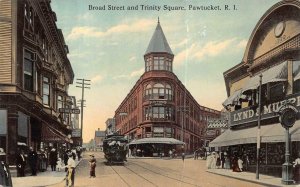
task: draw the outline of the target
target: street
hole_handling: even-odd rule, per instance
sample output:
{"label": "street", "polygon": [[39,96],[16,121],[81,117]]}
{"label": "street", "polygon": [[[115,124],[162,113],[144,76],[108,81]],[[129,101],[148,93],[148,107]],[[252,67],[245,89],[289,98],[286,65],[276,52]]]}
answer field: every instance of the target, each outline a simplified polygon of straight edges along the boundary
{"label": "street", "polygon": [[[91,186],[120,187],[120,186],[143,187],[161,186],[164,187],[168,186],[177,187],[202,186],[206,187],[215,186],[243,187],[262,186],[260,185],[251,183],[235,179],[207,173],[205,168],[206,162],[203,160],[186,159],[184,162],[180,159],[169,159],[165,158],[161,159],[153,158],[129,158],[127,163],[123,165],[111,165],[113,166],[106,165],[103,153],[101,152],[94,152],[95,158],[97,159],[96,178],[89,178],[89,152],[86,152],[83,159],[76,169],[75,186],[85,187],[86,186]],[[61,183],[51,187],[61,187],[65,185],[65,181]]]}

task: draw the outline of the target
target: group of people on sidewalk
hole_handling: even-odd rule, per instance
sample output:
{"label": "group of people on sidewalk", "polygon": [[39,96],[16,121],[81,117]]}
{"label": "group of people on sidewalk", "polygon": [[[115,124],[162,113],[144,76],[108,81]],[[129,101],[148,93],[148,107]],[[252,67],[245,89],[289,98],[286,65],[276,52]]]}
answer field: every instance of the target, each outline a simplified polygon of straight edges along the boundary
{"label": "group of people on sidewalk", "polygon": [[[232,169],[233,172],[241,172],[247,170],[248,170],[249,163],[249,159],[247,155],[244,158],[244,162],[240,155],[238,157],[236,153],[232,157],[227,154],[227,152],[213,152],[211,153],[207,153],[206,161],[206,165],[207,169]],[[293,179],[295,183],[300,184],[300,154],[299,152],[298,156],[293,163]]]}

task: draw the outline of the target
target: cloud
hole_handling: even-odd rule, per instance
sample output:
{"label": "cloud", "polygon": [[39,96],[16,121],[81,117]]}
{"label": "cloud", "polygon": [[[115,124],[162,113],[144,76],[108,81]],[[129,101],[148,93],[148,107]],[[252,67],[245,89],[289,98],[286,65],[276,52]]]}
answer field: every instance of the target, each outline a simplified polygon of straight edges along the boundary
{"label": "cloud", "polygon": [[178,43],[176,43],[172,45],[171,46],[171,47],[174,51],[176,48],[179,48],[186,45],[188,41],[188,39],[186,38],[184,39]]}
{"label": "cloud", "polygon": [[141,69],[134,71],[129,74],[125,75],[125,74],[116,76],[112,79],[118,80],[116,79],[130,79],[132,78],[141,76],[144,72],[145,71],[144,68],[141,68]]}
{"label": "cloud", "polygon": [[248,41],[245,39],[244,39],[240,41],[237,45],[239,48],[245,49],[247,45]]}
{"label": "cloud", "polygon": [[205,59],[207,57],[214,57],[222,54],[223,53],[228,51],[228,49],[234,48],[239,45],[241,45],[244,43],[241,40],[237,45],[236,40],[236,38],[232,38],[227,40],[219,41],[210,41],[203,45],[201,45],[198,43],[193,43],[187,48],[183,50],[176,55],[174,60],[174,64],[175,66],[179,66],[186,62],[193,60],[197,60],[197,61]]}
{"label": "cloud", "polygon": [[129,24],[127,23],[121,23],[117,25],[113,26],[109,28],[105,31],[101,31],[101,29],[97,27],[81,26],[79,26],[72,28],[71,32],[67,37],[68,40],[75,40],[81,37],[95,37],[97,38],[106,37],[113,34],[124,33],[144,32],[147,31],[152,28],[155,23],[153,20],[147,19],[139,19],[141,20],[136,20],[136,21]]}
{"label": "cloud", "polygon": [[91,78],[91,82],[94,83],[101,82],[103,79],[104,78],[100,75],[96,75],[95,77]]}
{"label": "cloud", "polygon": [[129,60],[131,62],[136,61],[136,56],[132,56]]}
{"label": "cloud", "polygon": [[130,74],[130,77],[134,77],[141,76],[144,72],[145,71],[144,68],[141,68],[141,69],[134,71]]}

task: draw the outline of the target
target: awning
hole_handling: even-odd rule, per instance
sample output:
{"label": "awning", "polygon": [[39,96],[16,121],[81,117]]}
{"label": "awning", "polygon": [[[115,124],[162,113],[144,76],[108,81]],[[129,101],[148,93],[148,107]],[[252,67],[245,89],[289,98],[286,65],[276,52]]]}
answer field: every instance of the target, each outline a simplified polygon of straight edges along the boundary
{"label": "awning", "polygon": [[298,74],[294,77],[294,81],[296,81],[300,79],[300,72],[298,72]]}
{"label": "awning", "polygon": [[177,145],[181,145],[185,144],[185,143],[176,139],[172,138],[144,138],[142,139],[134,140],[129,143],[129,145],[136,144],[168,144]]}
{"label": "awning", "polygon": [[236,91],[226,99],[222,104],[224,106],[232,105],[235,101],[238,101],[241,96],[242,92],[242,91],[241,89]]}
{"label": "awning", "polygon": [[[236,130],[229,129],[215,139],[211,142],[209,143],[209,147],[218,147],[234,145],[245,144],[256,143],[257,141],[257,127],[253,127],[249,128]],[[261,141],[262,143],[271,142],[285,142],[285,129],[281,126],[280,122],[276,124],[268,125],[261,126]],[[289,131],[291,135],[291,141],[300,141],[300,121],[299,119]]]}
{"label": "awning", "polygon": [[[263,72],[262,73],[262,84],[264,84],[272,82],[278,82],[287,81],[287,62],[284,62],[267,70]],[[242,89],[243,91],[243,93],[249,90],[257,89],[257,88],[259,85],[260,73],[250,78],[248,82],[246,83]]]}

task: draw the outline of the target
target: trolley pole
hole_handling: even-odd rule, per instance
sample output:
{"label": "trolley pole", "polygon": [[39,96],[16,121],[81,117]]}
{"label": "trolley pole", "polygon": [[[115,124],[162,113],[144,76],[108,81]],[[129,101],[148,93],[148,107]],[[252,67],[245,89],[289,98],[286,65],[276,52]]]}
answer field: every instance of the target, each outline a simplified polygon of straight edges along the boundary
{"label": "trolley pole", "polygon": [[260,135],[260,131],[261,115],[261,94],[262,78],[262,74],[258,77],[260,77],[259,82],[259,96],[258,100],[259,98],[258,105],[258,121],[257,138],[257,150],[256,163],[257,161],[256,166],[256,179],[260,180],[259,179],[259,163],[260,147],[261,139]]}
{"label": "trolley pole", "polygon": [[[86,88],[90,89],[90,80],[84,79],[76,79],[78,82],[76,82],[78,86],[75,86],[82,89],[81,105],[81,148],[83,144],[83,114],[84,100],[85,102],[84,97],[84,89]],[[82,82],[79,82],[80,80]]]}

